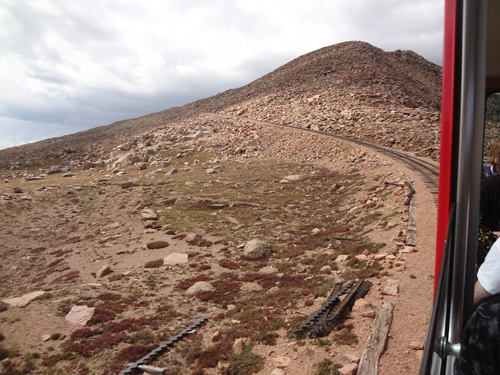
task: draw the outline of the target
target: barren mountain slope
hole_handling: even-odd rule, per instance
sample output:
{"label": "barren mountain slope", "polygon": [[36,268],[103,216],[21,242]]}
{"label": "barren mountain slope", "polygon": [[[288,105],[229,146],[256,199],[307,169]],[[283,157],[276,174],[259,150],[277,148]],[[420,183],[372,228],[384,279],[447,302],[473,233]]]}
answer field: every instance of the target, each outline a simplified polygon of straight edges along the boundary
{"label": "barren mountain slope", "polygon": [[[87,131],[0,151],[0,167],[9,168],[16,162],[18,166],[31,165],[37,160],[62,156],[75,151],[81,151],[92,145],[117,144],[146,132],[168,128],[176,122],[194,119],[206,113],[231,115],[275,122],[316,129],[331,133],[349,136],[386,146],[413,151],[418,155],[438,158],[439,149],[439,117],[441,69],[413,52],[409,51],[385,52],[364,42],[345,42],[309,53],[296,59],[248,85],[179,107],[95,128]],[[193,130],[186,127],[187,134]]]}
{"label": "barren mountain slope", "polygon": [[[180,107],[75,134],[0,151],[0,258],[0,373],[54,375],[114,375],[202,317],[210,317],[196,332],[146,363],[166,369],[166,374],[236,374],[249,372],[252,365],[259,375],[335,374],[335,368],[356,368],[377,315],[385,302],[394,303],[394,314],[385,351],[378,362],[380,375],[418,373],[432,300],[435,204],[423,180],[414,171],[372,151],[325,135],[304,131],[300,126],[349,136],[438,158],[440,69],[412,52],[384,52],[366,43],[351,41],[306,54],[249,85]],[[312,338],[293,330],[323,305],[335,284],[365,278],[373,284],[366,294],[340,316],[326,337]],[[417,207],[417,246],[405,244],[410,210],[406,203],[409,180],[414,184]],[[255,238],[265,243],[262,254],[249,251]],[[284,128],[261,120],[294,125],[300,129]],[[75,314],[87,312],[87,319],[75,320]]]}

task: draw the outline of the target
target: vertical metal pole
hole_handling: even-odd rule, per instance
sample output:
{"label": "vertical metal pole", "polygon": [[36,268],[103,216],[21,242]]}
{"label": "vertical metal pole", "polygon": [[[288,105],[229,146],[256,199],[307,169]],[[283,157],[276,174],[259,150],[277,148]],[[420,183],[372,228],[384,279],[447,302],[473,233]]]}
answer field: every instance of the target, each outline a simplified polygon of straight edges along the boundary
{"label": "vertical metal pole", "polygon": [[[453,273],[455,280],[452,290],[448,341],[452,344],[459,343],[463,326],[472,311],[473,290],[475,279],[475,269],[478,225],[479,221],[479,207],[481,168],[483,144],[485,92],[486,31],[487,23],[487,0],[465,0],[463,18],[462,80],[460,126],[460,134],[457,199],[457,217],[455,231],[455,248],[453,254]],[[452,374],[454,360],[449,360],[447,366],[446,374]]]}

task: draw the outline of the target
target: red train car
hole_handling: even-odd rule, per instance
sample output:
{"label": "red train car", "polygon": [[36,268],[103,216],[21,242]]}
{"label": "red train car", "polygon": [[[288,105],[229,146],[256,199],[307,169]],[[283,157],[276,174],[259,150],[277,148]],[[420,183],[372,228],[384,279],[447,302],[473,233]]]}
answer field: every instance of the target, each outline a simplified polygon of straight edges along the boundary
{"label": "red train car", "polygon": [[463,328],[473,311],[473,297],[476,274],[476,254],[478,235],[481,174],[484,151],[488,145],[485,141],[485,119],[488,100],[493,100],[500,90],[500,0],[445,0],[445,16],[442,97],[441,152],[440,167],[434,304],[420,374],[453,374],[454,361],[460,356],[460,341]]}

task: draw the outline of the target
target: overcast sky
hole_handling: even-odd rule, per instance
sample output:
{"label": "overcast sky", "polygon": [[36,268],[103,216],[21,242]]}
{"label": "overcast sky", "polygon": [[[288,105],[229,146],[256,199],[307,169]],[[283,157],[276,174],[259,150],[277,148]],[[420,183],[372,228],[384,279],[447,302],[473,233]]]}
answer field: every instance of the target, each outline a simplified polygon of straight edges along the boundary
{"label": "overcast sky", "polygon": [[323,47],[346,41],[361,40],[387,51],[412,50],[436,64],[442,65],[443,21],[444,0],[147,0],[141,1],[119,0],[0,0],[0,149],[75,132],[185,104],[229,89],[243,86],[299,56]]}

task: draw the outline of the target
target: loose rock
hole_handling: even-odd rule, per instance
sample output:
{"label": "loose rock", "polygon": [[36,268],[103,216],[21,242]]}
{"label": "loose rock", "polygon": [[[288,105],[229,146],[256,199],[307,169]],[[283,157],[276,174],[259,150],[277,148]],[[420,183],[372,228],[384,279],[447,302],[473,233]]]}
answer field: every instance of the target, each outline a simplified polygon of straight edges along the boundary
{"label": "loose rock", "polygon": [[85,326],[88,321],[93,317],[95,311],[95,307],[81,306],[73,306],[70,311],[65,317],[65,320],[72,324],[83,326]]}
{"label": "loose rock", "polygon": [[261,259],[267,257],[272,254],[271,248],[269,244],[258,239],[253,239],[246,243],[244,250],[244,254],[248,259],[255,260]]}

